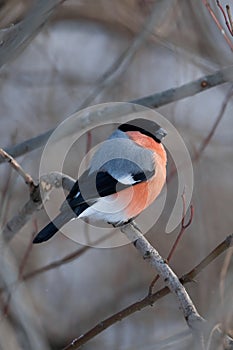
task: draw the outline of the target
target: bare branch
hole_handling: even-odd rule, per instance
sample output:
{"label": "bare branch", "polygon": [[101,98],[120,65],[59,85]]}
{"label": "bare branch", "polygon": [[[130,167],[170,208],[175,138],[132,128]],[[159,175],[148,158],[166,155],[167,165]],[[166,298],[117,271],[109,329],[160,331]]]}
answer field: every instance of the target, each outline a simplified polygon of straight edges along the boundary
{"label": "bare branch", "polygon": [[227,236],[225,240],[221,243],[209,254],[195,267],[187,274],[183,276],[182,276],[181,280],[183,284],[184,283],[192,281],[195,277],[198,274],[205,268],[214,260],[225,251],[231,247],[233,246],[233,234],[232,234],[228,236]]}
{"label": "bare branch", "polygon": [[[12,156],[12,157],[16,158],[43,146],[47,141],[55,129],[52,129],[42,134],[32,138],[24,141],[12,147],[6,148],[5,147],[6,152]],[[0,157],[0,163],[2,163],[6,160],[2,157]]]}
{"label": "bare branch", "polygon": [[188,83],[184,84],[179,87],[169,89],[159,93],[154,94],[141,98],[130,101],[133,103],[153,108],[157,108],[162,106],[182,99],[188,97],[193,96],[197,94],[207,90],[218,85],[223,84],[227,82],[231,82],[233,79],[233,66],[230,66],[219,70],[212,74],[204,76],[198,79]]}
{"label": "bare branch", "polygon": [[[196,80],[176,88],[172,88],[159,93],[154,94],[141,98],[130,101],[133,103],[153,108],[157,108],[167,104],[199,93],[216,86],[233,80],[233,66],[231,66],[220,70],[210,75],[204,76]],[[27,140],[12,147],[4,149],[13,157],[16,158],[31,151],[41,147],[44,145],[55,129],[52,129],[42,134]],[[2,157],[0,157],[0,164],[6,160]],[[91,118],[85,122],[91,124],[92,122]],[[105,116],[105,120],[108,120],[109,116],[107,113]],[[80,130],[82,127],[81,122],[80,124]],[[89,125],[86,124],[85,127]]]}
{"label": "bare branch", "polygon": [[[194,212],[194,208],[192,204],[190,206],[190,216],[188,221],[189,222],[185,223],[186,214],[185,216],[184,214],[186,210],[184,205],[183,214],[183,215],[181,223],[181,228],[179,233],[169,253],[167,258],[168,262],[169,262],[175,251],[179,242],[185,231],[191,224],[193,220]],[[183,200],[184,202],[184,199]]]}
{"label": "bare branch", "polygon": [[23,20],[16,24],[4,29],[0,29],[0,67],[14,58],[29,42],[41,29],[44,24],[49,18],[52,14],[56,7],[65,0],[38,0],[33,6]]}
{"label": "bare branch", "polygon": [[41,196],[40,189],[42,189],[44,195],[49,193],[53,188],[63,187],[64,189],[69,191],[72,187],[75,181],[70,177],[63,174],[56,172],[54,172],[47,175],[43,175],[40,179],[40,188],[38,184],[30,194],[30,198],[28,202],[24,205],[22,209],[19,210],[18,214],[13,217],[5,226],[2,231],[2,233],[6,241],[11,240],[14,236],[30,219],[33,213],[37,210],[42,209],[42,200]]}

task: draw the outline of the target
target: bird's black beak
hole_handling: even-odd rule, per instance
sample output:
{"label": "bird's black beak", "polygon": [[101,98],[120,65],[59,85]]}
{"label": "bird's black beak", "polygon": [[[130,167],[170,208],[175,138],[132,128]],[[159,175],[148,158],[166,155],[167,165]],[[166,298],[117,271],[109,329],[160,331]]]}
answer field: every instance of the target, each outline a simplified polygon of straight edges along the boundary
{"label": "bird's black beak", "polygon": [[163,138],[167,135],[167,131],[161,127],[156,131],[156,138],[158,138],[161,142]]}

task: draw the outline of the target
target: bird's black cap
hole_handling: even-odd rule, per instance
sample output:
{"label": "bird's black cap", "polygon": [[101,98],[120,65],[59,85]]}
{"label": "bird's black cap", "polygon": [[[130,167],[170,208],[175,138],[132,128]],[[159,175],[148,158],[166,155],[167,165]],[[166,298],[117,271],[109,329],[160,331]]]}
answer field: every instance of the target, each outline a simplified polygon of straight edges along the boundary
{"label": "bird's black cap", "polygon": [[155,122],[151,120],[140,118],[136,119],[134,119],[122,124],[118,127],[118,129],[124,132],[133,131],[137,131],[141,132],[141,133],[153,138],[156,142],[160,143],[162,140],[167,134],[166,130],[165,130],[159,125]]}

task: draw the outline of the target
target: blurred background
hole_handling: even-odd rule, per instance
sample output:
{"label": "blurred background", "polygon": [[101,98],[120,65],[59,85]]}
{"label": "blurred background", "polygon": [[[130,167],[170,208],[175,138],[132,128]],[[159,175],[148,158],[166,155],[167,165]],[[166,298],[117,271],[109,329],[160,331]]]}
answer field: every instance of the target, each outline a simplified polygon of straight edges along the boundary
{"label": "blurred background", "polygon": [[[1,108],[0,147],[6,148],[38,135],[56,126],[71,114],[80,108],[103,102],[128,101],[184,84],[232,64],[233,54],[202,1],[186,0],[122,0],[116,1],[100,0],[72,1],[66,0],[54,10],[49,20],[21,50],[7,60],[0,70],[0,102]],[[61,264],[57,268],[23,279],[29,272],[58,260],[84,247],[59,234],[45,244],[31,247],[32,236],[49,221],[46,213],[42,210],[35,213],[24,227],[16,234],[7,247],[1,243],[1,292],[0,349],[60,349],[102,320],[145,296],[155,273],[131,245],[109,249],[88,248],[69,264]],[[232,99],[230,99],[219,124],[205,149],[193,164],[194,174],[194,189],[192,201],[194,208],[194,218],[179,244],[170,264],[179,277],[187,272],[205,256],[232,231],[233,165],[233,136]],[[168,295],[152,307],[148,307],[115,324],[87,343],[85,349],[112,349],[117,350],[146,349],[187,349],[192,338],[177,337],[169,340],[173,336],[188,329],[173,295]],[[231,87],[231,82],[156,109],[178,129],[193,157],[212,129]],[[224,254],[205,269],[187,288],[200,314],[214,325],[221,322],[229,333],[233,335],[232,268],[231,252]],[[29,198],[28,188],[8,164],[0,164],[1,223],[3,227],[23,206]],[[168,194],[165,208],[161,217],[146,236],[165,258],[180,228],[169,235],[165,233],[166,222],[177,195],[177,181],[175,175],[167,186]],[[29,0],[2,0],[0,4],[0,39],[12,25],[18,23],[33,10],[34,2]],[[78,165],[88,150],[106,137],[106,132],[99,131],[83,137],[79,145],[79,151],[66,167],[67,174],[76,177]],[[42,147],[17,158],[26,171],[37,180],[39,175],[40,158],[43,151]],[[105,86],[103,76],[127,49],[128,54],[119,69],[112,69]],[[215,1],[209,1],[220,23],[227,32],[221,13]],[[147,34],[142,37],[142,28],[148,23]],[[139,45],[135,48],[131,43],[139,38]],[[156,289],[163,284],[158,282]]]}

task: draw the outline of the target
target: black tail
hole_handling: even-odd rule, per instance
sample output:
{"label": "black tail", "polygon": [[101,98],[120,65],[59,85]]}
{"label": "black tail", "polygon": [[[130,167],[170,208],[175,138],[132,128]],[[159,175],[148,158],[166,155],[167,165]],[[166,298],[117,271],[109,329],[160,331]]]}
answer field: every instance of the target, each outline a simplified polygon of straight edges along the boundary
{"label": "black tail", "polygon": [[39,232],[34,239],[33,242],[35,244],[44,242],[48,240],[63,226],[75,216],[75,214],[70,210],[66,212],[61,212],[57,217]]}
{"label": "black tail", "polygon": [[49,240],[59,229],[52,223],[54,222],[50,222],[49,224],[40,231],[34,239],[33,241],[34,245],[36,243],[40,243]]}

